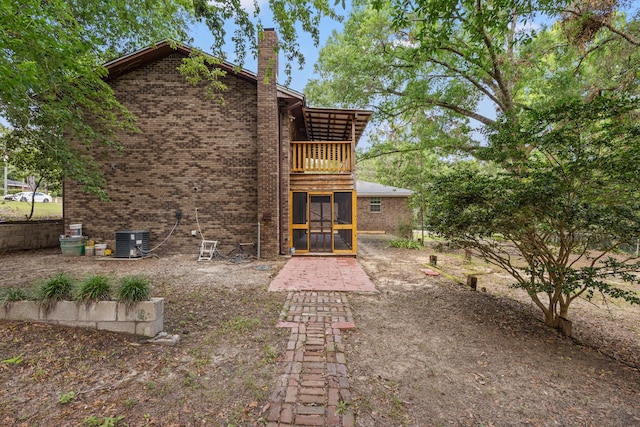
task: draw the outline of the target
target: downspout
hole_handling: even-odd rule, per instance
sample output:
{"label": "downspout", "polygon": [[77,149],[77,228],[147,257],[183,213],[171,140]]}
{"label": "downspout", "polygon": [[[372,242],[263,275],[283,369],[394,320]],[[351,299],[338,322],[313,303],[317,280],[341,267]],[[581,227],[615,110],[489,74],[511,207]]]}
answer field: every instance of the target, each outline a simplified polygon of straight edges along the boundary
{"label": "downspout", "polygon": [[352,208],[352,212],[356,212],[356,218],[352,222],[353,226],[352,233],[352,241],[353,239],[352,248],[353,252],[357,255],[357,188],[356,181],[357,181],[356,172],[356,121],[359,113],[355,113],[353,118],[351,130],[352,150],[352,164],[353,184],[354,192],[356,197],[352,197],[352,205],[354,204],[353,200],[355,199],[355,204]]}
{"label": "downspout", "polygon": [[[282,154],[283,153],[282,148],[283,143],[282,138],[282,123],[279,103],[277,109],[278,131],[278,192],[277,196],[278,200],[278,229],[277,233],[278,241],[278,252],[282,255],[283,237],[283,204],[282,183],[283,179]],[[276,101],[277,103],[277,96]]]}

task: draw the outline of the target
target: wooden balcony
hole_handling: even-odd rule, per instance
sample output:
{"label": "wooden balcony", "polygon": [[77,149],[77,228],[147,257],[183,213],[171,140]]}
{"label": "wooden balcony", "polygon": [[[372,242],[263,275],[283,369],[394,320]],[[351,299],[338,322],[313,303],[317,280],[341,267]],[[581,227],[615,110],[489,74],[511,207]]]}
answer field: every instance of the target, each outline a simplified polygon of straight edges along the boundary
{"label": "wooden balcony", "polygon": [[353,146],[351,141],[333,141],[329,142],[309,141],[293,141],[291,144],[291,173],[338,174],[349,174],[353,172],[355,164],[354,161]]}

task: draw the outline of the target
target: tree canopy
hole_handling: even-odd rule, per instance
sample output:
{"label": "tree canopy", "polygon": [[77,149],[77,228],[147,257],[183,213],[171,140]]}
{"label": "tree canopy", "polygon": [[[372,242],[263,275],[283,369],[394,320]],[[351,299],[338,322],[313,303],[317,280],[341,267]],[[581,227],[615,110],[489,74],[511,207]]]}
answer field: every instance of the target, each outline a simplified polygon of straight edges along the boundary
{"label": "tree canopy", "polygon": [[9,162],[25,170],[30,170],[52,178],[64,176],[81,182],[85,190],[101,194],[105,182],[86,148],[94,144],[118,147],[114,132],[120,129],[135,130],[134,119],[115,99],[110,88],[103,79],[107,74],[101,63],[116,54],[165,37],[185,39],[188,20],[180,2],[160,2],[152,8],[144,1],[110,2],[94,2],[55,0],[44,2],[35,0],[15,1],[5,0],[0,3],[0,76],[0,115],[12,130],[4,136]]}
{"label": "tree canopy", "polygon": [[[321,105],[338,103],[342,105],[375,108],[379,119],[415,124],[415,120],[446,119],[449,133],[455,129],[467,135],[471,125],[492,125],[499,115],[532,108],[561,94],[597,93],[602,90],[623,91],[637,88],[636,70],[640,59],[635,41],[640,30],[637,21],[616,10],[598,14],[597,6],[605,3],[615,6],[613,1],[581,2],[504,0],[500,1],[379,1],[373,2],[357,2],[341,33],[335,32],[321,52],[316,69],[321,78],[310,82],[305,91],[311,102]],[[602,14],[600,31],[591,31],[588,40],[581,29]],[[592,11],[578,11],[580,5],[593,5]],[[575,5],[574,15],[565,6],[571,3]],[[614,61],[604,68],[603,61]]]}
{"label": "tree canopy", "polygon": [[594,296],[594,292],[640,302],[628,288],[612,286],[611,277],[636,283],[636,259],[607,258],[620,244],[640,237],[640,213],[638,185],[638,78],[640,25],[627,3],[610,0],[577,1],[463,0],[454,2],[434,0],[358,2],[342,33],[335,33],[321,52],[317,70],[321,78],[310,83],[306,91],[311,102],[373,108],[385,129],[402,128],[403,140],[375,142],[371,151],[377,156],[390,151],[395,165],[415,163],[415,150],[426,150],[438,156],[442,166],[432,165],[432,174],[416,174],[405,168],[387,168],[395,184],[415,189],[422,200],[428,227],[506,269],[542,310],[547,324],[560,328],[574,298]]}
{"label": "tree canopy", "polygon": [[[120,130],[135,132],[135,118],[116,100],[105,80],[104,62],[164,39],[189,43],[188,29],[196,22],[204,22],[214,36],[213,54],[224,59],[223,47],[226,41],[225,23],[231,22],[235,31],[231,36],[240,65],[248,53],[256,53],[256,36],[262,25],[258,18],[259,4],[254,1],[255,11],[249,12],[239,0],[135,0],[113,1],[52,0],[44,2],[37,0],[0,0],[0,117],[10,130],[2,139],[9,162],[26,171],[33,171],[51,178],[62,177],[80,182],[84,190],[106,197],[104,192],[105,182],[89,148],[93,146],[102,146],[117,150],[120,146],[116,136]],[[323,0],[270,0],[268,5],[272,9],[281,44],[290,68],[293,62],[304,63],[304,58],[297,37],[298,25],[318,42],[318,22],[324,16],[339,18],[330,2]],[[187,77],[201,76],[214,90],[220,90],[219,73],[206,73],[212,68],[196,53],[181,69]]]}
{"label": "tree canopy", "polygon": [[515,286],[524,289],[543,312],[547,324],[558,327],[568,316],[568,309],[572,301],[579,297],[591,298],[596,294],[624,298],[633,303],[640,303],[632,287],[613,285],[615,277],[620,282],[638,283],[637,276],[629,273],[636,271],[640,264],[635,256],[613,257],[609,255],[622,244],[634,244],[640,233],[640,167],[638,161],[640,157],[640,128],[637,123],[638,101],[603,96],[586,103],[580,100],[552,104],[546,109],[530,111],[520,116],[520,124],[505,123],[489,135],[490,144],[482,150],[483,158],[498,162],[525,144],[532,148],[529,153],[495,174],[489,174],[458,167],[432,180],[427,187],[428,225],[434,230],[466,247],[475,249],[488,261],[505,269],[516,279]]}

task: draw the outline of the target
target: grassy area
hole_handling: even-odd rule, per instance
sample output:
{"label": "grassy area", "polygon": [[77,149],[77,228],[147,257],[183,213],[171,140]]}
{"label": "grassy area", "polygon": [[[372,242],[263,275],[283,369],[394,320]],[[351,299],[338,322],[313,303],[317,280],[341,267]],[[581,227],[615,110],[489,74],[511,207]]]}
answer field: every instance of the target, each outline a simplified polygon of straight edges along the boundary
{"label": "grassy area", "polygon": [[[16,221],[25,220],[29,215],[31,211],[31,202],[9,201],[0,201],[0,221]],[[61,201],[50,203],[34,203],[34,213],[32,219],[55,219],[62,218],[63,209],[61,199],[58,199]]]}

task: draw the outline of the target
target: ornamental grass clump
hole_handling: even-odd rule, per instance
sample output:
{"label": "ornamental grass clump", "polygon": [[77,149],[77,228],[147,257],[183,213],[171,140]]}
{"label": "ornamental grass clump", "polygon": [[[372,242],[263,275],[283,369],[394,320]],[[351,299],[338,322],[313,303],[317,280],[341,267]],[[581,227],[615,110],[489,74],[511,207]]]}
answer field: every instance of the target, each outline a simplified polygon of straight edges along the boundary
{"label": "ornamental grass clump", "polygon": [[89,277],[81,283],[76,294],[76,301],[88,304],[103,300],[110,300],[112,291],[112,288],[108,278],[101,275],[94,275]]}
{"label": "ornamental grass clump", "polygon": [[0,300],[5,308],[8,308],[13,302],[29,300],[33,298],[31,294],[24,289],[20,288],[8,288],[1,291]]}
{"label": "ornamental grass clump", "polygon": [[405,239],[399,239],[395,240],[392,240],[389,242],[389,246],[396,248],[413,249],[418,250],[422,249],[422,245],[419,243],[411,240]]}
{"label": "ornamental grass clump", "polygon": [[49,279],[41,284],[38,290],[38,298],[41,302],[45,312],[49,312],[59,300],[72,300],[73,287],[74,287],[73,281],[70,276],[64,273],[61,273]]}
{"label": "ornamental grass clump", "polygon": [[132,306],[141,301],[147,301],[150,299],[151,289],[148,279],[137,276],[128,276],[122,278],[116,292],[116,298],[119,302],[123,302],[128,306]]}

